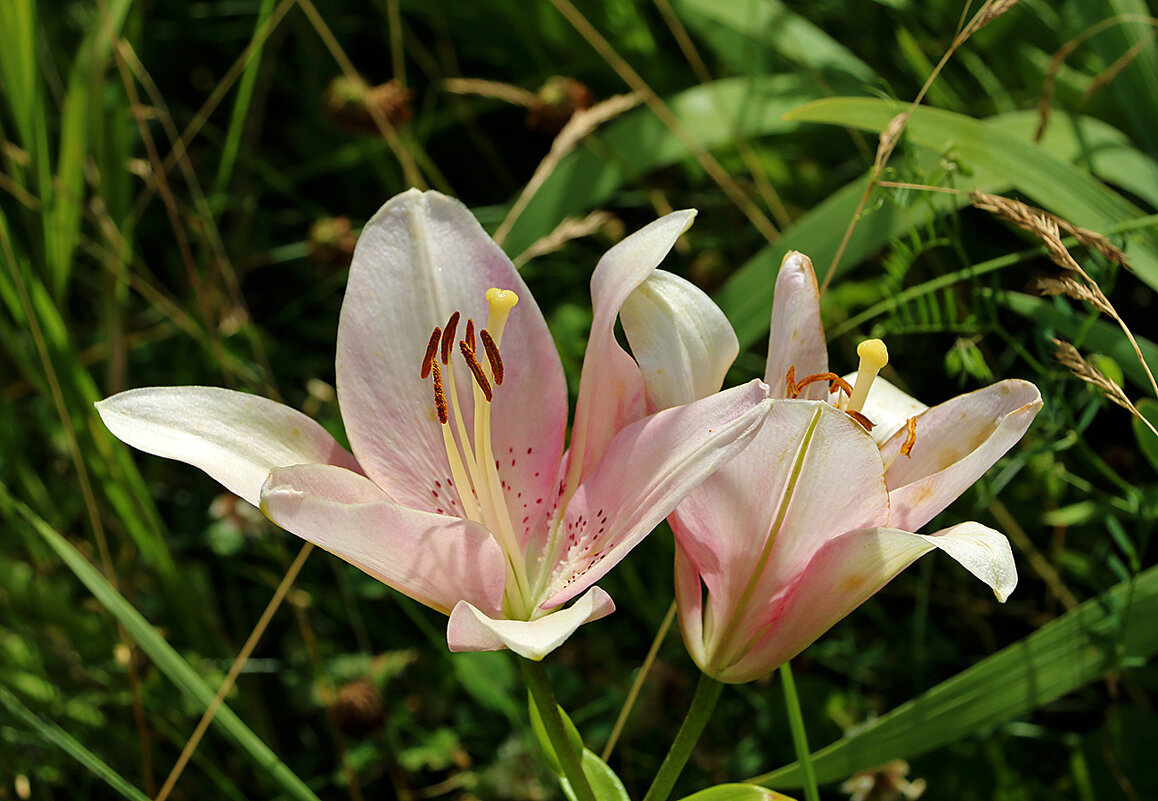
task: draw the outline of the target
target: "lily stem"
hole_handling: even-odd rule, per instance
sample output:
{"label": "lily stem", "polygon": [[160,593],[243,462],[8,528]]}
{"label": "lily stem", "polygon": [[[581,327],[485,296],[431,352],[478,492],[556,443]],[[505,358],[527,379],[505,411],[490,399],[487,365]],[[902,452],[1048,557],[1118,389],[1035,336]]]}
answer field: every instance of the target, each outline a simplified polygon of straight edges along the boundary
{"label": "lily stem", "polygon": [[716,705],[724,684],[704,674],[701,674],[690,708],[662,764],[642,801],[666,801],[691,754]]}
{"label": "lily stem", "polygon": [[791,732],[798,764],[801,770],[803,786],[806,801],[819,801],[820,797],[814,768],[812,764],[801,708],[790,664],[785,662],[780,668],[782,682]]}
{"label": "lily stem", "polygon": [[564,774],[579,801],[595,801],[595,796],[582,769],[581,754],[576,751],[566,729],[544,666],[539,662],[526,659],[519,659],[524,678]]}

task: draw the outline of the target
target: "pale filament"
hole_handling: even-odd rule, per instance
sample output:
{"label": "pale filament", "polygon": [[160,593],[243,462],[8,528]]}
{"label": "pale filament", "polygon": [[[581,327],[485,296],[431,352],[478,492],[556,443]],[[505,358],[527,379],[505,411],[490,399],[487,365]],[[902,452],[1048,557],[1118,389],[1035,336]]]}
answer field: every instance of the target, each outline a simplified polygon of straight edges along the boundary
{"label": "pale filament", "polygon": [[[518,302],[517,294],[508,290],[491,289],[486,293],[489,309],[487,327],[480,332],[485,358],[479,360],[473,320],[467,319],[464,338],[457,342],[457,350],[468,368],[473,389],[473,412],[469,427],[457,394],[453,371],[454,340],[460,315],[457,311],[452,315],[440,337],[440,354],[446,385],[444,394],[438,379],[438,364],[434,364],[436,404],[440,409],[440,422],[452,478],[457,485],[465,517],[483,525],[495,536],[507,557],[510,579],[504,605],[511,615],[526,616],[531,610],[526,569],[495,463],[491,435],[491,401],[505,377],[499,347],[509,312]],[[425,376],[436,336],[432,334],[422,372]],[[450,404],[445,404],[445,393],[450,395]]]}

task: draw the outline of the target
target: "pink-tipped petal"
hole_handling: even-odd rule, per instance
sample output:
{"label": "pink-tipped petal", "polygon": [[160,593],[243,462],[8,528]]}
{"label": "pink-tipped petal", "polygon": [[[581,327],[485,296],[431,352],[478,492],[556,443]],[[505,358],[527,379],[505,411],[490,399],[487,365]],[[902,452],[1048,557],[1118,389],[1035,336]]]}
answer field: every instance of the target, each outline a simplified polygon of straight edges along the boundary
{"label": "pink-tipped petal", "polygon": [[309,417],[287,406],[259,396],[219,388],[190,386],[141,388],[122,392],[94,405],[110,432],[127,444],[151,454],[181,461],[199,468],[234,493],[255,506],[259,503],[260,490],[271,469],[297,464],[332,464],[359,472],[358,463],[329,433]]}
{"label": "pink-tipped petal", "polygon": [[[760,431],[744,451],[706,480],[678,508],[670,520],[681,552],[697,569],[710,596],[707,613],[717,620],[746,619],[758,613],[758,604],[749,603],[742,608],[744,592],[751,584],[750,598],[771,597],[776,586],[797,576],[827,541],[850,529],[884,524],[888,519],[888,503],[878,449],[859,425],[848,416],[822,401],[776,400]],[[763,571],[756,575],[761,556],[771,536],[776,537]]]}
{"label": "pink-tipped petal", "polygon": [[557,648],[581,625],[602,618],[614,611],[614,603],[608,594],[600,588],[594,587],[569,607],[531,621],[496,619],[484,613],[468,602],[462,601],[452,610],[447,629],[448,646],[452,652],[497,650],[508,648],[524,658],[538,661]]}
{"label": "pink-tipped petal", "polygon": [[596,582],[669,514],[700,482],[743,450],[762,423],[770,407],[766,385],[757,380],[683,406],[662,411],[624,429],[609,445],[602,463],[580,487],[567,505],[562,523],[564,542],[554,564],[543,608],[550,608],[565,602]]}
{"label": "pink-tipped petal", "polygon": [[630,294],[652,273],[692,222],[696,212],[689,210],[674,212],[652,223],[618,243],[601,258],[591,278],[593,320],[583,364],[570,447],[570,465],[569,483],[574,486],[581,482],[595,469],[612,439],[624,427],[642,418],[646,413],[646,393],[641,372],[633,359],[620,347],[615,338],[615,323],[622,307]]}
{"label": "pink-tipped petal", "polygon": [[1022,437],[1042,405],[1040,394],[1035,386],[1026,381],[1011,379],[952,399],[928,410],[917,418],[915,443],[908,458],[898,454],[906,433],[900,431],[882,447],[882,457],[889,466],[886,477],[892,507],[890,526],[918,530],[964,492]]}
{"label": "pink-tipped petal", "polygon": [[656,270],[627,298],[620,312],[620,318],[633,354],[644,377],[650,409],[663,409],[691,402],[719,391],[726,373],[739,351],[738,340],[725,315],[703,291],[690,282],[666,271]]}
{"label": "pink-tipped petal", "polygon": [[[792,251],[784,257],[775,287],[765,378],[771,389],[773,398],[785,398],[787,370],[793,366],[796,380],[828,371],[827,348],[820,316],[819,291],[811,261],[800,252]],[[799,396],[803,399],[820,399],[825,397],[826,384],[818,382],[807,387]]]}
{"label": "pink-tipped petal", "polygon": [[819,551],[803,573],[768,607],[759,627],[746,633],[755,644],[734,661],[721,654],[708,672],[724,682],[746,682],[767,674],[803,650],[922,555],[937,547],[943,550],[992,588],[999,600],[1004,600],[1016,585],[1016,573],[1009,545],[1002,535],[977,523],[966,523],[926,536],[890,528],[869,528],[849,532],[831,541]]}
{"label": "pink-tipped petal", "polygon": [[[506,372],[503,384],[495,388],[491,427],[496,456],[506,452],[499,475],[515,491],[531,497],[549,496],[563,445],[567,399],[561,363],[540,310],[512,264],[461,202],[436,193],[411,190],[392,199],[367,223],[357,243],[339,323],[336,369],[339,401],[352,448],[367,474],[401,504],[431,511],[440,507],[435,480],[446,486],[450,473],[437,417],[431,380],[419,376],[432,329],[445,326],[453,311],[461,312],[456,339],[464,337],[467,317],[479,328],[486,327],[488,318],[487,289],[513,290],[520,299],[510,314],[499,346]],[[473,392],[471,375],[455,343],[450,356],[460,403],[470,431]],[[448,375],[443,367],[443,381],[449,394]]]}
{"label": "pink-tipped petal", "polygon": [[488,530],[468,520],[411,509],[396,504],[369,479],[341,468],[321,465],[306,465],[272,470],[261,492],[261,509],[277,525],[329,551],[410,597],[447,615],[463,599],[498,615],[506,580],[505,556]]}

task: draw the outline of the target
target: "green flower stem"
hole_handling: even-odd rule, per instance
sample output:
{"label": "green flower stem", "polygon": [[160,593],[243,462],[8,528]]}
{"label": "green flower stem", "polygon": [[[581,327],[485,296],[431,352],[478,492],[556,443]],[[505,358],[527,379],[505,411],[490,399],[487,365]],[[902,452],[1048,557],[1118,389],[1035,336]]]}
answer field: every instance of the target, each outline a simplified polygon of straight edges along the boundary
{"label": "green flower stem", "polygon": [[691,754],[716,705],[724,684],[702,673],[689,710],[661,766],[645,796],[643,801],[666,801]]}
{"label": "green flower stem", "polygon": [[595,796],[582,769],[580,754],[576,752],[568,735],[544,666],[539,662],[521,658],[520,663],[524,678],[564,773],[579,801],[595,801]]}
{"label": "green flower stem", "polygon": [[803,717],[790,664],[786,663],[780,667],[780,671],[790,726],[797,760],[801,770],[806,801],[819,801],[820,797],[814,769],[812,764]]}

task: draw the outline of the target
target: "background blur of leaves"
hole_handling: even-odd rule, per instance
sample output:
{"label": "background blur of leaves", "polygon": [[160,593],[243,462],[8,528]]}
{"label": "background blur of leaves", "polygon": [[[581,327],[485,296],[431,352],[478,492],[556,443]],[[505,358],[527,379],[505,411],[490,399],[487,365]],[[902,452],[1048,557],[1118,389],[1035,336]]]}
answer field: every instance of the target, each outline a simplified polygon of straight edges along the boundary
{"label": "background blur of leaves", "polygon": [[[954,0],[586,0],[577,6],[615,52],[597,51],[565,15],[567,0],[376,0],[372,3],[290,0],[170,3],[4,0],[0,8],[0,798],[105,798],[119,785],[155,795],[205,707],[181,669],[216,689],[300,547],[190,467],[128,452],[99,426],[91,402],[123,388],[163,384],[218,384],[283,399],[342,434],[333,389],[334,332],[356,229],[389,197],[416,181],[462,198],[514,256],[547,250],[524,267],[575,381],[590,315],[585,283],[599,254],[618,237],[672,208],[698,207],[697,223],[666,265],[715,292],[746,344],[733,379],[760,373],[774,270],[787,246],[806,251],[825,274],[861,197],[881,132],[918,92],[968,13]],[[911,184],[1018,195],[1125,248],[1134,273],[1082,248],[1073,251],[1133,330],[1154,367],[1158,278],[1158,31],[1143,0],[1023,1],[973,35],[950,59],[925,100],[945,113],[915,115],[864,208],[823,302],[837,369],[849,369],[858,336],[887,337],[898,382],[931,403],[1007,376],[1035,380],[1047,402],[1026,440],[943,517],[979,520],[1012,534],[1023,583],[1004,607],[943,558],[923,560],[796,661],[813,747],[830,742],[1094,597],[1103,617],[1101,678],[1044,705],[1022,696],[1025,711],[909,760],[933,799],[1156,798],[1153,642],[1123,644],[1132,604],[1154,599],[1128,582],[1155,563],[1148,545],[1158,506],[1158,443],[1151,432],[1052,360],[1051,336],[1071,342],[1133,400],[1153,393],[1124,335],[1078,299],[1039,296],[1036,281],[1059,274],[1036,240],[971,207],[965,195],[908,188]],[[311,556],[226,702],[244,723],[230,735],[211,727],[172,797],[264,798],[307,786],[323,797],[550,797],[557,792],[526,738],[524,696],[507,654],[448,655],[439,618],[322,552]],[[671,599],[671,534],[661,529],[605,582],[620,612],[580,633],[555,658],[559,696],[593,747],[600,748]],[[729,690],[679,788],[748,777],[793,761],[778,686],[770,681]],[[690,697],[695,671],[672,632],[611,762],[635,794],[647,785]],[[678,122],[675,131],[642,102],[605,123],[560,159],[526,204],[516,203],[571,111],[628,91],[630,69]],[[61,532],[122,597],[99,595],[62,553],[53,532]],[[159,646],[147,656],[137,628],[109,612],[134,608],[157,629]],[[285,765],[260,767],[251,756],[262,741]],[[940,719],[926,719],[909,739],[935,740]]]}

